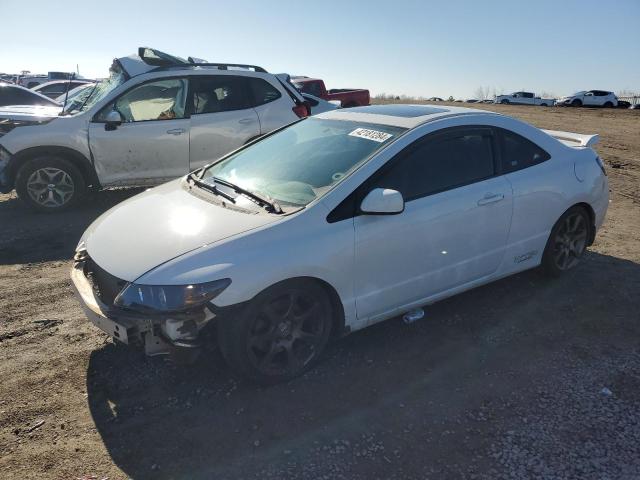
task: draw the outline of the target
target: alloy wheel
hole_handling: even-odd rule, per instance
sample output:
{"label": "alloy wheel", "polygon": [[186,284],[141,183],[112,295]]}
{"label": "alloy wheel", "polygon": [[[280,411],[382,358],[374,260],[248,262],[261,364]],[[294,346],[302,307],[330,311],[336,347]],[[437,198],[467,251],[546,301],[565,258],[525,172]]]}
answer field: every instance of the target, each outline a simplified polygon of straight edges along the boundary
{"label": "alloy wheel", "polygon": [[584,215],[578,213],[574,213],[566,217],[558,229],[554,239],[554,246],[553,257],[555,264],[559,270],[567,270],[575,266],[586,249],[587,241],[587,223]]}
{"label": "alloy wheel", "polygon": [[322,350],[327,338],[328,325],[325,310],[318,299],[299,291],[293,291],[272,299],[264,305],[255,319],[249,332],[247,347],[250,361],[261,373],[269,376],[280,375],[294,375],[304,369]]}
{"label": "alloy wheel", "polygon": [[72,177],[66,171],[53,167],[45,167],[34,171],[28,178],[26,186],[27,191],[31,199],[39,205],[50,208],[58,208],[66,204],[73,197],[75,189]]}

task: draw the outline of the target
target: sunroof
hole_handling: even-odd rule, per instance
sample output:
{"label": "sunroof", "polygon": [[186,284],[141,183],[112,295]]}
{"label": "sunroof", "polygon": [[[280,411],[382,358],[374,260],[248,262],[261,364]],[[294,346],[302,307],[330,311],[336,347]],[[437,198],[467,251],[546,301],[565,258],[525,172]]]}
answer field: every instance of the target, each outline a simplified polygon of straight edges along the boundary
{"label": "sunroof", "polygon": [[447,112],[447,109],[418,105],[372,105],[369,106],[349,108],[346,112],[364,113],[402,117],[408,118]]}

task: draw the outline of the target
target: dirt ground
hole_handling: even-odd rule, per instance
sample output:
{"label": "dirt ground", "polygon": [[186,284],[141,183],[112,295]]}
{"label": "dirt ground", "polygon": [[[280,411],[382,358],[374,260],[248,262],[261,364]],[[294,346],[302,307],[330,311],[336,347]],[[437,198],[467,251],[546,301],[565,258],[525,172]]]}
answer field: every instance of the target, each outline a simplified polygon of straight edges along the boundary
{"label": "dirt ground", "polygon": [[512,115],[544,128],[602,134],[598,150],[607,163],[612,192],[607,220],[581,266],[559,280],[549,280],[533,270],[463,294],[429,307],[423,320],[407,326],[396,318],[352,335],[332,344],[318,368],[287,384],[262,389],[231,374],[214,348],[207,350],[195,367],[185,368],[117,346],[86,321],[72,293],[69,277],[70,259],[79,236],[95,217],[136,191],[103,191],[77,211],[62,215],[37,215],[24,209],[14,195],[0,196],[0,479],[146,479],[327,478],[364,479],[533,478],[628,479],[640,477],[640,113],[633,111],[493,106],[486,108]]}

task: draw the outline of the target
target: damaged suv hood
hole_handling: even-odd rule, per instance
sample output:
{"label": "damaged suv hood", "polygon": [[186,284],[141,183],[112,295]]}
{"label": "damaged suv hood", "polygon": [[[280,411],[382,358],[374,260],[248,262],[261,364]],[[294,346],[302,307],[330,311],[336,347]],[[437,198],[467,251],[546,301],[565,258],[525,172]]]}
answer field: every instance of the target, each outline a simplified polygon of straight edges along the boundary
{"label": "damaged suv hood", "polygon": [[260,212],[250,213],[227,208],[190,193],[183,185],[183,179],[178,179],[138,195],[112,208],[93,222],[82,237],[86,250],[95,263],[114,276],[127,281],[133,281],[152,269],[174,258],[201,247],[279,220],[279,216]]}

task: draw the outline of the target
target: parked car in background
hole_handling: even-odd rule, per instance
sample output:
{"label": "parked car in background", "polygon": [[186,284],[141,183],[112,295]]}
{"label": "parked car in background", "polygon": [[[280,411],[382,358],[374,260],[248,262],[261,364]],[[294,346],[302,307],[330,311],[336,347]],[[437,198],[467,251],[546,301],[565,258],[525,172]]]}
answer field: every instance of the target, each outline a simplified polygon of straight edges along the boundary
{"label": "parked car in background", "polygon": [[76,293],[90,322],[122,343],[143,346],[148,355],[198,348],[206,324],[217,328],[217,341],[224,359],[238,372],[260,383],[284,382],[304,372],[316,363],[331,338],[401,315],[415,319],[421,307],[500,278],[542,265],[548,276],[559,276],[577,266],[603,223],[610,193],[602,161],[592,149],[599,136],[541,130],[507,116],[474,109],[421,105],[378,105],[331,111],[300,121],[179,179],[121,202],[92,223],[78,243],[71,275]]}
{"label": "parked car in background", "polygon": [[477,99],[464,99],[465,103],[477,103],[480,101]]}
{"label": "parked car in background", "polygon": [[57,80],[82,79],[82,77],[76,73],[68,72],[58,72],[52,71],[45,75],[43,74],[36,74],[20,75],[18,78],[18,84],[24,86],[28,88],[32,88],[38,85],[52,81]]}
{"label": "parked car in background", "polygon": [[583,106],[591,106],[606,107],[608,108],[617,106],[618,100],[616,96],[613,92],[598,90],[592,90],[590,91],[581,91],[577,92],[572,95],[563,97],[557,100],[557,105],[578,107]]}
{"label": "parked car in background", "polygon": [[535,93],[531,92],[519,91],[521,92],[514,92],[510,94],[496,96],[494,103],[505,104],[531,105],[544,106],[553,106],[555,103],[555,99],[547,98],[543,98],[535,96]]}
{"label": "parked car in background", "polygon": [[82,100],[68,105],[63,112],[44,116],[36,112],[17,114],[0,109],[0,191],[7,192],[15,188],[19,198],[32,208],[47,212],[59,211],[76,203],[89,186],[95,187],[156,185],[185,174],[228,153],[260,136],[307,116],[310,110],[298,91],[258,66],[227,64],[195,64],[153,49],[141,48],[137,54],[114,60],[109,79],[96,84]]}
{"label": "parked car in background", "polygon": [[337,100],[341,102],[342,107],[347,108],[358,106],[365,106],[370,104],[370,94],[368,90],[362,89],[335,89],[327,90],[324,81],[319,79],[304,77],[291,77],[293,84],[300,92],[310,94],[328,101]]}
{"label": "parked car in background", "polygon": [[341,108],[340,101],[335,100],[329,101],[324,100],[320,98],[306,93],[302,93],[301,95],[309,105],[311,110],[311,115],[314,115],[328,111],[335,110]]}
{"label": "parked car in background", "polygon": [[440,102],[445,101],[442,98],[438,97],[431,97],[426,100],[431,101]]}
{"label": "parked car in background", "polygon": [[72,90],[81,85],[95,83],[88,80],[55,80],[35,86],[32,90],[48,97],[54,99],[63,95],[68,91]]}
{"label": "parked car in background", "polygon": [[20,105],[27,106],[46,106],[59,107],[60,105],[55,101],[39,93],[18,85],[6,83],[0,83],[0,106]]}

